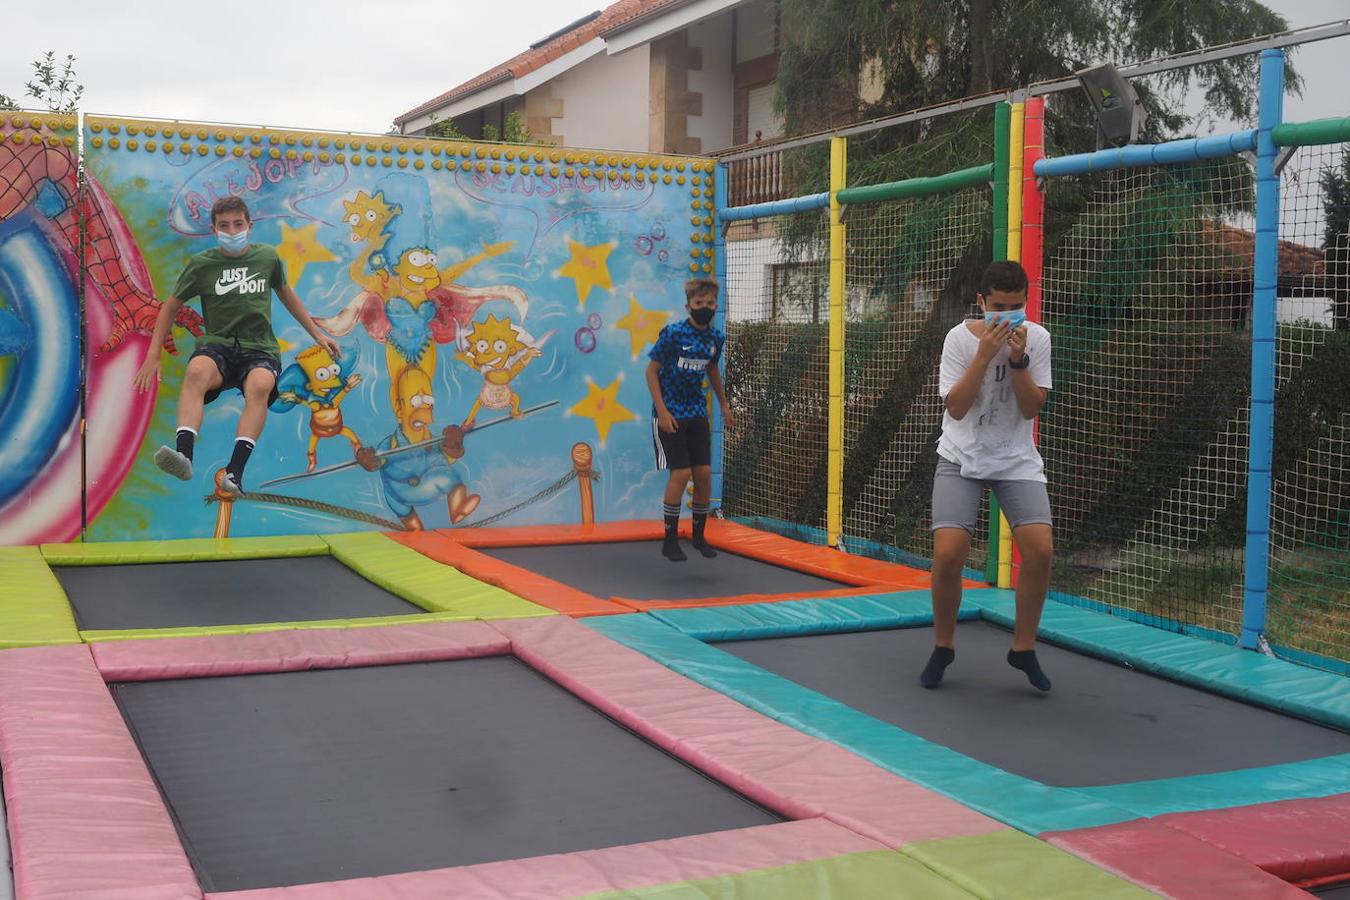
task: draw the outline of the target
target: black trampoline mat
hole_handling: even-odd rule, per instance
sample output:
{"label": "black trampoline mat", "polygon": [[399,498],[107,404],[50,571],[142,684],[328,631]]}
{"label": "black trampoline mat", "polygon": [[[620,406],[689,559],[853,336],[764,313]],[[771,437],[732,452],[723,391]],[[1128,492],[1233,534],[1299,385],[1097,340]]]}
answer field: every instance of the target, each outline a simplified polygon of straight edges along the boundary
{"label": "black trampoline mat", "polygon": [[206,890],[225,891],[355,878],[629,844],[784,821],[634,735],[511,656],[480,659],[290,673],[114,684],[113,691],[176,819],[184,845]]}
{"label": "black trampoline mat", "polygon": [[1350,900],[1350,882],[1342,884],[1313,889],[1309,892],[1323,900]]}
{"label": "black trampoline mat", "polygon": [[427,612],[366,580],[330,556],[90,566],[51,567],[70,600],[79,628],[89,630],[110,630],[229,625],[401,615]]}
{"label": "black trampoline mat", "polygon": [[1093,786],[1204,774],[1278,764],[1350,752],[1350,735],[1045,644],[1038,644],[1037,653],[1054,689],[1046,695],[1029,686],[1024,675],[1006,664],[1011,633],[983,621],[958,625],[956,659],[938,690],[924,690],[917,681],[934,644],[932,627],[718,643],[720,649],[919,736],[1004,770],[1057,787]]}
{"label": "black trampoline mat", "polygon": [[685,541],[680,542],[689,560],[674,564],[661,555],[662,542],[655,540],[496,548],[474,548],[485,554],[602,598],[619,597],[638,600],[682,600],[753,594],[774,594],[832,590],[850,585],[752,559],[719,549],[717,558],[705,559]]}

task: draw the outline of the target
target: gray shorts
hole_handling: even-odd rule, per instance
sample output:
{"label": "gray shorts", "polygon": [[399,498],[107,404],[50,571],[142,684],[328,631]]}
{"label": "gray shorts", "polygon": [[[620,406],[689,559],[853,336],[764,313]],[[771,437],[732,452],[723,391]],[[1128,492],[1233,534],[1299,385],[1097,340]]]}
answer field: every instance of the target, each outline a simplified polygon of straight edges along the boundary
{"label": "gray shorts", "polygon": [[962,477],[960,465],[939,457],[935,473],[932,496],[932,530],[943,528],[961,528],[974,535],[983,491],[986,486],[993,490],[1004,515],[1013,529],[1029,524],[1053,525],[1046,483],[1024,480],[1000,480],[986,481]]}

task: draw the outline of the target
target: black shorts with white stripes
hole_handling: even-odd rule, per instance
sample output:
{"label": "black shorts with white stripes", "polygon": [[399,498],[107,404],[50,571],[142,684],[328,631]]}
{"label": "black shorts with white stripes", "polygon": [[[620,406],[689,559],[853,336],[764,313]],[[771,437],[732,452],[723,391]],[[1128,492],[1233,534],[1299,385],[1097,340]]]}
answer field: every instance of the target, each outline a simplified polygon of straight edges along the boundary
{"label": "black shorts with white stripes", "polygon": [[677,419],[675,433],[666,433],[659,428],[656,417],[652,422],[657,469],[675,470],[701,466],[711,466],[711,427],[707,417]]}

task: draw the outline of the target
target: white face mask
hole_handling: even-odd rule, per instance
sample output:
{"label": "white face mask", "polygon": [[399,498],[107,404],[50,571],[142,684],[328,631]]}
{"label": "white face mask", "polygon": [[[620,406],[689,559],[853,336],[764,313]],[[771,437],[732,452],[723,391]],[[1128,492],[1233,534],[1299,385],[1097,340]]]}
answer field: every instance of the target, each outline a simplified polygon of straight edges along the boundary
{"label": "white face mask", "polygon": [[228,253],[240,253],[248,248],[250,228],[235,234],[226,234],[222,232],[215,232],[220,248]]}

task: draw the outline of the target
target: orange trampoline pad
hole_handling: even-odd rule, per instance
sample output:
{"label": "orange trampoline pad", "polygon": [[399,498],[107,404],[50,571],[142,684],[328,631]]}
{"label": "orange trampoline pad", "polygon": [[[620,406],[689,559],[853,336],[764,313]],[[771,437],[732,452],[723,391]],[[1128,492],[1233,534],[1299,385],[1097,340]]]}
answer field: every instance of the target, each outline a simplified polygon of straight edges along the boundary
{"label": "orange trampoline pad", "polygon": [[[725,595],[667,599],[643,599],[642,571],[667,572],[672,570],[635,568],[631,598],[619,591],[604,597],[489,554],[510,548],[532,548],[661,540],[665,531],[660,521],[626,521],[591,525],[539,526],[391,534],[390,537],[470,576],[499,587],[558,612],[574,616],[604,615],[639,610],[732,605],[812,598],[823,598],[928,588],[929,573],[910,567],[846,554],[828,548],[803,543],[723,520],[709,519],[707,531],[708,542],[718,550],[814,579],[832,582],[837,586],[818,584],[811,590],[741,592]],[[652,567],[690,566],[676,571],[697,577],[701,562],[696,553],[687,564],[669,564],[652,550]],[[682,522],[682,536],[689,538],[689,522]]]}

